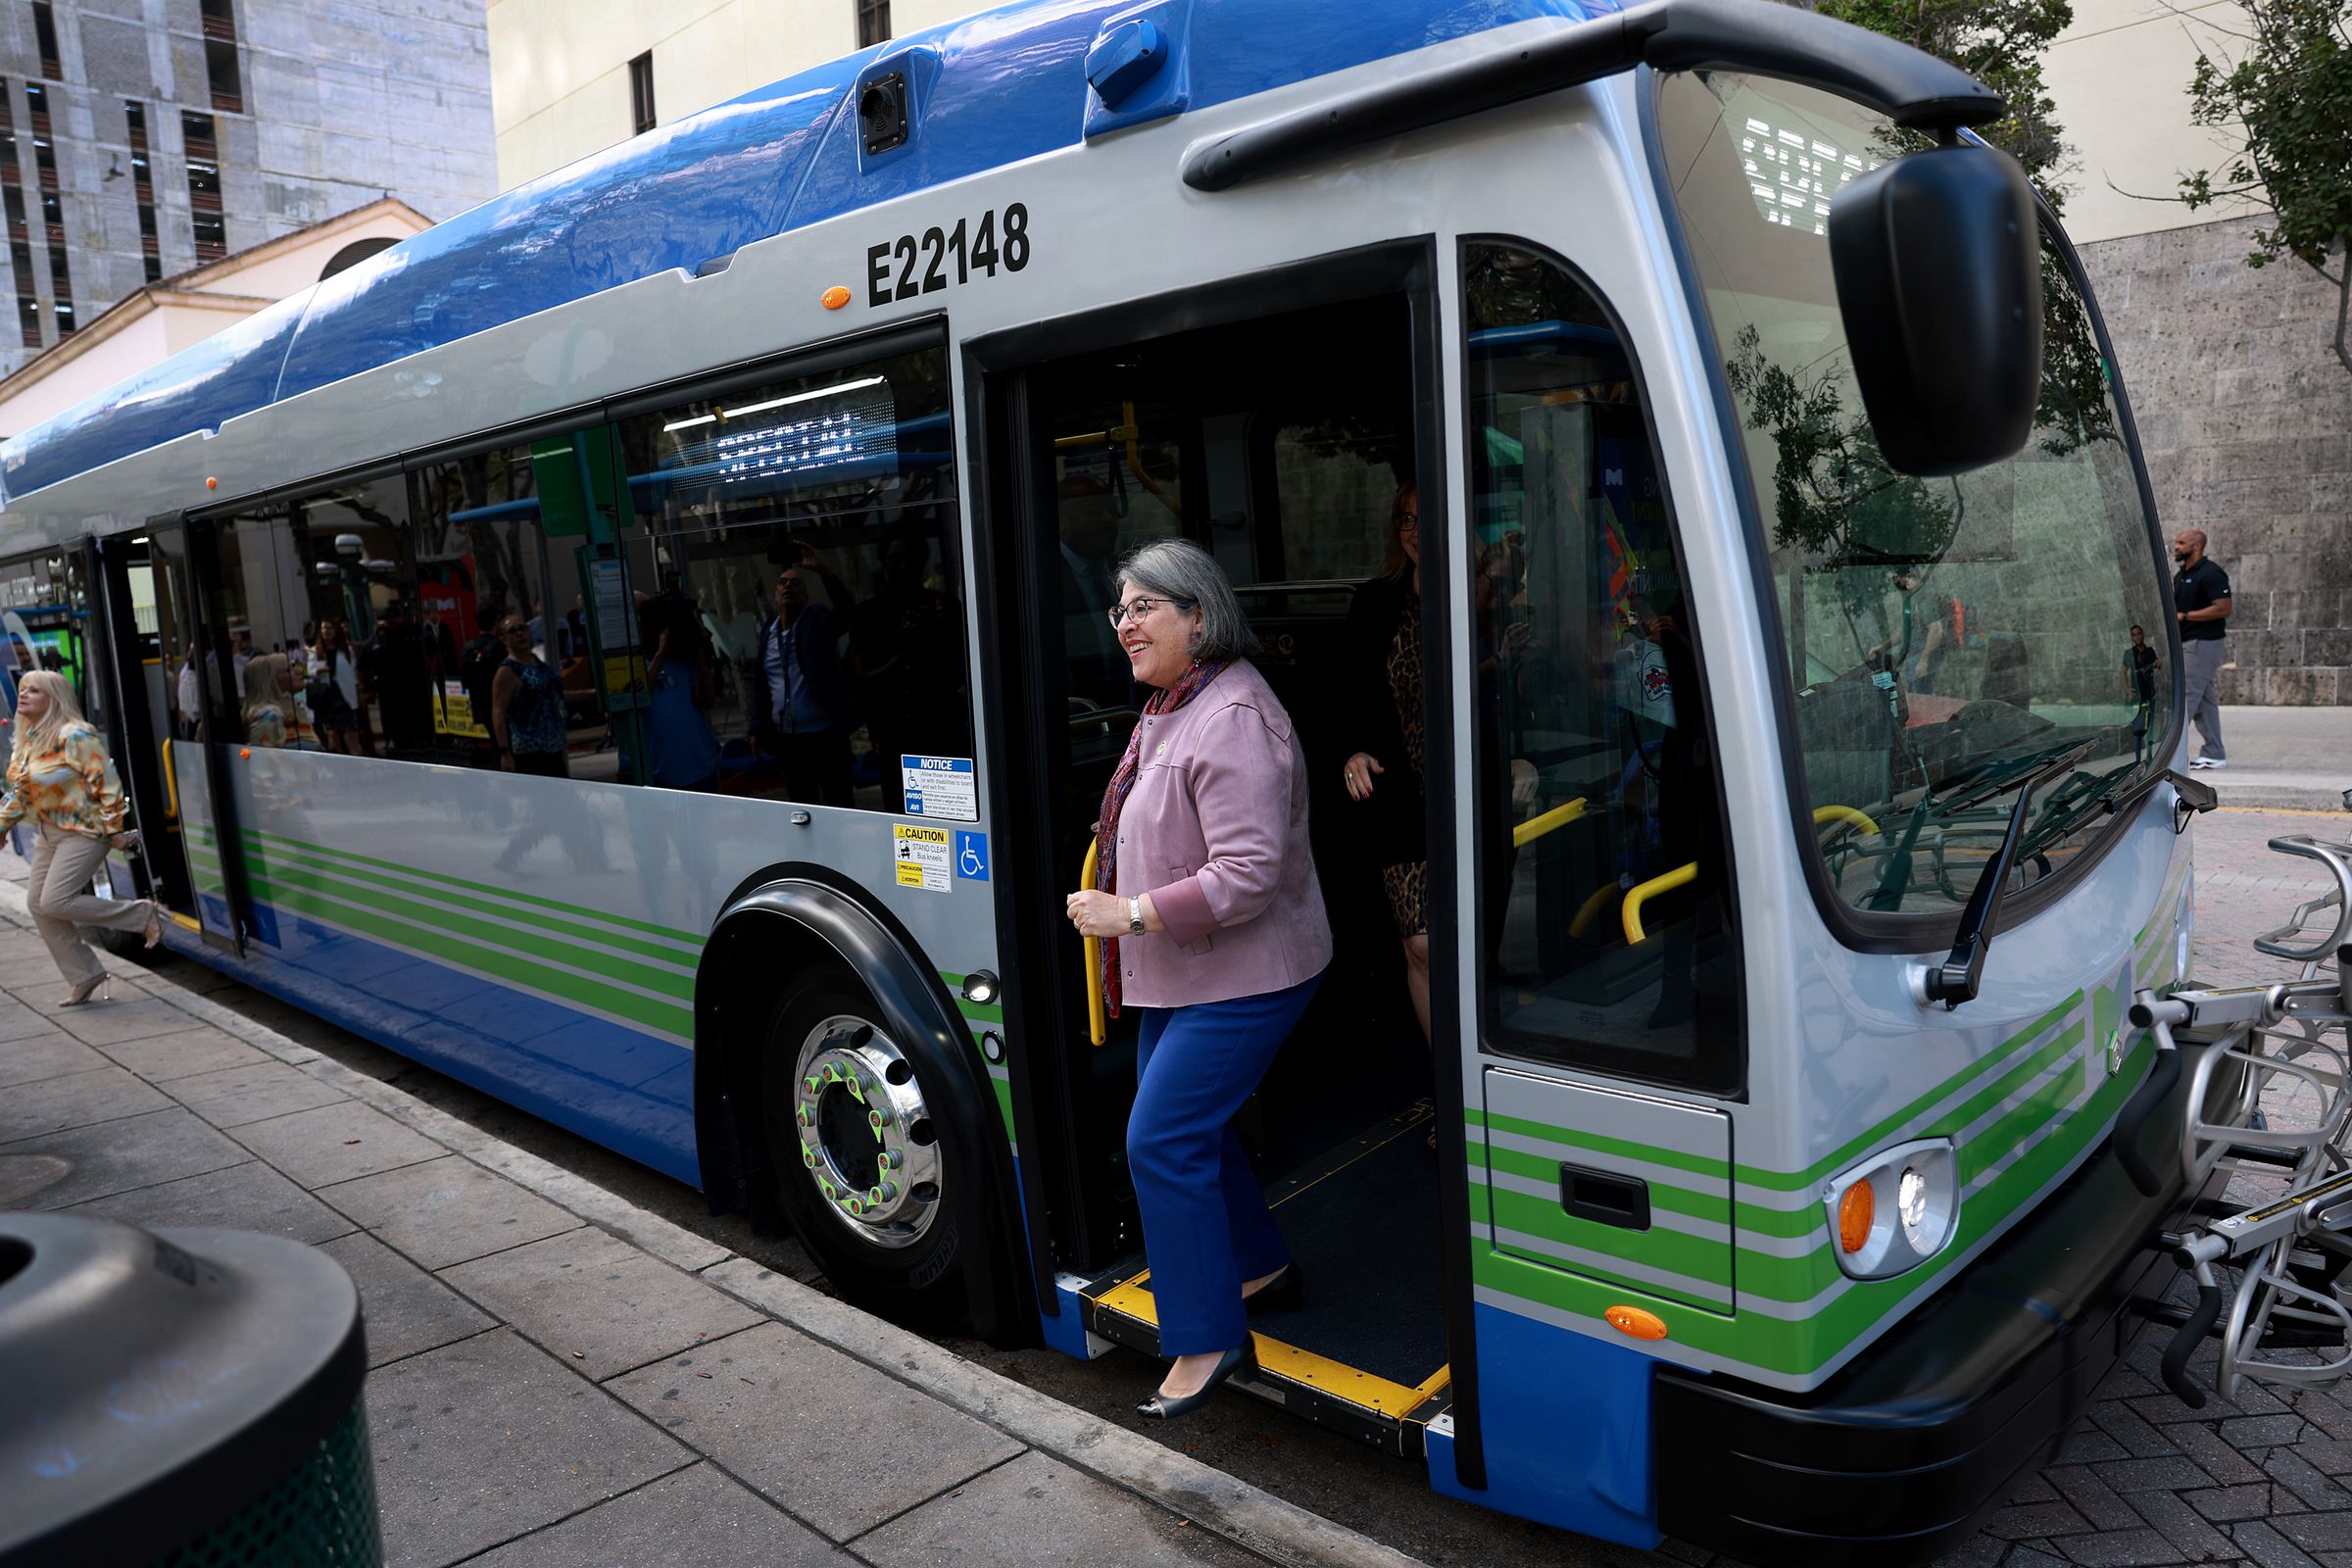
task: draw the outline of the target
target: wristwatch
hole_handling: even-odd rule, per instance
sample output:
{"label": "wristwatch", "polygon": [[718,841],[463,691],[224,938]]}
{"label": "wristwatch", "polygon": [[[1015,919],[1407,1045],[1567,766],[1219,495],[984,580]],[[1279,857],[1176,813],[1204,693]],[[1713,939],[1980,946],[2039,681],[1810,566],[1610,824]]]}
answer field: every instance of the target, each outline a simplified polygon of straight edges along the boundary
{"label": "wristwatch", "polygon": [[1130,933],[1138,936],[1146,934],[1147,930],[1141,906],[1141,901],[1139,897],[1128,900],[1129,927]]}

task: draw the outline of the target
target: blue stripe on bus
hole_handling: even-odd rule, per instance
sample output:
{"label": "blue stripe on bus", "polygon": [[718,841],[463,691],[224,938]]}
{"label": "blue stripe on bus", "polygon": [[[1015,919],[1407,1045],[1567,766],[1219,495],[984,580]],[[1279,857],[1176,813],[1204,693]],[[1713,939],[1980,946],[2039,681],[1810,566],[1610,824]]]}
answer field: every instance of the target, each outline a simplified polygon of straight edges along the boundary
{"label": "blue stripe on bus", "polygon": [[[827,64],[628,141],[499,196],[279,303],[0,446],[0,495],[18,498],[91,468],[363,371],[653,274],[698,268],[757,240],[1077,144],[1091,100],[1083,61],[1104,18],[1132,2],[1023,1]],[[1484,0],[1433,9],[1425,0],[1194,0],[1183,43],[1191,108],[1200,109],[1475,33],[1540,18],[1573,22],[1618,9],[1616,0]],[[938,67],[914,70],[921,122],[905,148],[866,160],[851,98],[869,66],[928,51]]]}
{"label": "blue stripe on bus", "polygon": [[693,1117],[693,1053],[678,1045],[258,903],[254,927],[269,919],[279,941],[268,959],[240,959],[172,932],[172,946],[263,991],[370,1039],[513,1105],[692,1186],[701,1186]]}

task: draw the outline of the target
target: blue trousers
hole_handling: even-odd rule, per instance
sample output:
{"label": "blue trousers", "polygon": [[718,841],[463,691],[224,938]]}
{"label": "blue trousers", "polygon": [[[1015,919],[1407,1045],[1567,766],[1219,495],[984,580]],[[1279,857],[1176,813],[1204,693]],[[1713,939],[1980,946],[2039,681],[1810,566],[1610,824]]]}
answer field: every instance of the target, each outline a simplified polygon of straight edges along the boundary
{"label": "blue trousers", "polygon": [[1221,1352],[1244,1343],[1248,1333],[1241,1283],[1282,1268],[1290,1254],[1230,1123],[1262,1078],[1315,993],[1320,975],[1286,990],[1186,1007],[1141,1009],[1138,1093],[1128,1130],[1128,1155],[1145,1236],[1163,1356]]}

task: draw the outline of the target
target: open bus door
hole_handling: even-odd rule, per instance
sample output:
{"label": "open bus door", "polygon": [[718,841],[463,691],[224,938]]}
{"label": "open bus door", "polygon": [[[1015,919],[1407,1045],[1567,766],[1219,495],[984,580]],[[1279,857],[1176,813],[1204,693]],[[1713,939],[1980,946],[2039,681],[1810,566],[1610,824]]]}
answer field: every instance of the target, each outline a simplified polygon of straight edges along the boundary
{"label": "open bus door", "polygon": [[[215,726],[204,715],[231,710],[230,655],[223,627],[205,626],[190,572],[189,524],[172,514],[153,518],[136,532],[100,537],[91,545],[105,613],[113,691],[111,741],[143,838],[137,859],[147,880],[146,896],[157,898],[175,924],[200,933],[206,944],[242,954],[246,903],[223,749],[207,741]],[[217,678],[198,681],[194,712],[182,711],[180,666],[192,657]]]}

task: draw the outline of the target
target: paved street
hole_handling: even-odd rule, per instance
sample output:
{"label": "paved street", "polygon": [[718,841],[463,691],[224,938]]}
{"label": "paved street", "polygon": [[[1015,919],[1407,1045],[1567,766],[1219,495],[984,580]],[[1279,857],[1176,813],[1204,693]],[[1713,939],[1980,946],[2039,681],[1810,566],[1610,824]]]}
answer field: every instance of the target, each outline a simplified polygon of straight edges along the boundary
{"label": "paved street", "polygon": [[[658,1548],[673,1562],[1077,1560],[1112,1552],[1149,1561],[1424,1561],[1506,1565],[1727,1561],[1670,1544],[1665,1558],[1609,1547],[1430,1495],[1410,1469],[1237,1397],[1177,1426],[1144,1429],[1127,1408],[1150,1383],[1147,1363],[1122,1351],[1095,1363],[903,1335],[832,1300],[797,1248],[702,1213],[699,1196],[184,961],[125,966],[114,1004],[58,1015],[47,957],[15,914],[0,937],[0,1206],[75,1207],[151,1224],[239,1224],[318,1244],[350,1268],[364,1291],[374,1365],[368,1394],[392,1561],[399,1564],[640,1562]],[[2111,1385],[2058,1465],[2027,1484],[1952,1562],[1990,1568],[2210,1562],[2352,1567],[2352,1390],[2185,1409],[2155,1382],[2152,1339]],[[2273,973],[2244,944],[2321,884],[2311,868],[2263,848],[2278,833],[2343,834],[2346,815],[2224,808],[2199,820],[2198,975],[2221,984]],[[18,889],[0,886],[0,916],[22,908]]]}

